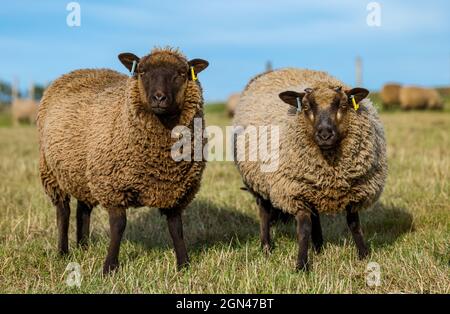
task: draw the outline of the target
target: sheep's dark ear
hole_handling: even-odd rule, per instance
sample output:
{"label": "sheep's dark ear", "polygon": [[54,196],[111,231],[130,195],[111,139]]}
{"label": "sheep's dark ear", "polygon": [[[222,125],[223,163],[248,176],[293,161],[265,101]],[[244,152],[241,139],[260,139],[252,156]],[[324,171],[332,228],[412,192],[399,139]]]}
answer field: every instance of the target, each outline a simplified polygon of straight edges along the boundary
{"label": "sheep's dark ear", "polygon": [[350,90],[346,90],[345,92],[348,98],[350,104],[351,102],[351,96],[354,96],[355,98],[356,103],[358,103],[362,100],[368,96],[369,92],[367,89],[357,87]]}
{"label": "sheep's dark ear", "polygon": [[297,98],[300,98],[301,101],[305,94],[306,93],[300,93],[293,91],[286,91],[279,94],[280,99],[284,101],[286,103],[294,107],[297,107]]}
{"label": "sheep's dark ear", "polygon": [[118,57],[122,64],[131,72],[133,63],[133,61],[136,61],[136,63],[139,63],[140,60],[141,59],[132,53],[122,53],[118,55]]}
{"label": "sheep's dark ear", "polygon": [[199,73],[208,67],[209,63],[208,61],[201,59],[193,59],[188,62],[189,66],[194,68],[195,74],[197,74]]}

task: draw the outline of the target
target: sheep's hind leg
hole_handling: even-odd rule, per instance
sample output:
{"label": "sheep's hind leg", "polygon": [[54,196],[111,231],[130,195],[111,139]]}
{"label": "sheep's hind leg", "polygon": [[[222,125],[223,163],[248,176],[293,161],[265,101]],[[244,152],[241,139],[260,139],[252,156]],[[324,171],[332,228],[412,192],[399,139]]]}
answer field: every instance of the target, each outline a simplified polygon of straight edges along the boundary
{"label": "sheep's hind leg", "polygon": [[182,209],[175,209],[160,210],[165,215],[167,219],[169,232],[171,236],[173,243],[176,255],[177,265],[178,270],[181,270],[189,265],[189,259],[183,235],[182,215]]}
{"label": "sheep's hind leg", "polygon": [[320,220],[320,216],[317,210],[313,210],[313,213],[311,214],[312,230],[312,240],[316,253],[320,253],[322,249],[323,245],[323,240],[321,224]]}
{"label": "sheep's hind leg", "polygon": [[103,272],[105,275],[117,269],[119,265],[119,261],[118,257],[119,255],[120,245],[124,230],[125,230],[127,221],[125,209],[114,209],[112,210],[108,210],[109,214],[110,232],[110,243],[106,259],[104,263]]}
{"label": "sheep's hind leg", "polygon": [[297,264],[296,266],[297,270],[302,270],[306,271],[309,270],[308,253],[310,237],[311,237],[312,225],[310,214],[309,212],[301,211],[296,214],[297,228],[297,232],[299,248],[298,255]]}
{"label": "sheep's hind leg", "polygon": [[56,208],[57,212],[57,217],[58,239],[58,253],[63,256],[69,252],[68,243],[68,234],[70,214],[70,196],[63,196],[59,197],[53,202]]}
{"label": "sheep's hind leg", "polygon": [[256,199],[259,208],[260,224],[260,235],[261,245],[262,249],[265,254],[269,254],[272,250],[273,246],[272,245],[270,234],[270,226],[272,215],[272,206],[270,202],[258,196]]}
{"label": "sheep's hind leg", "polygon": [[363,259],[367,256],[369,255],[369,250],[364,241],[363,235],[360,224],[359,216],[358,212],[353,212],[352,213],[351,208],[347,208],[347,216],[346,218],[348,226],[352,234],[352,236],[356,245],[358,252],[359,259]]}
{"label": "sheep's hind leg", "polygon": [[78,199],[77,206],[77,216],[76,214],[77,222],[77,244],[82,247],[87,247],[87,244],[89,236],[90,222],[90,218],[91,212],[93,207],[90,205],[79,200]]}

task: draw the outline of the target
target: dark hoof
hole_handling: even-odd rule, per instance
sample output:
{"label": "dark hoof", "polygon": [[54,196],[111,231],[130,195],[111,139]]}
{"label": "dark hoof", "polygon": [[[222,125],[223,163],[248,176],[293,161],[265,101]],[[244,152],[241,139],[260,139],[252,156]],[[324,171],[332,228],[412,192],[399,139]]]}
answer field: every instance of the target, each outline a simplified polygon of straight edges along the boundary
{"label": "dark hoof", "polygon": [[262,246],[262,250],[264,254],[264,255],[268,256],[272,253],[273,249],[273,246],[270,244],[263,244]]}
{"label": "dark hoof", "polygon": [[307,262],[298,262],[296,266],[296,271],[301,272],[309,272],[310,270],[310,264]]}
{"label": "dark hoof", "polygon": [[117,271],[117,270],[119,267],[119,262],[105,262],[104,266],[103,267],[103,273],[104,275],[108,275],[112,273],[113,272]]}
{"label": "dark hoof", "polygon": [[88,246],[88,242],[87,240],[83,240],[77,243],[78,247],[84,250],[86,250],[87,249],[89,245]]}
{"label": "dark hoof", "polygon": [[320,254],[322,252],[323,246],[321,243],[320,245],[314,246],[314,250],[316,254]]}
{"label": "dark hoof", "polygon": [[60,257],[64,257],[68,255],[69,253],[68,247],[67,249],[60,249],[58,250],[58,254]]}
{"label": "dark hoof", "polygon": [[190,263],[189,259],[185,260],[187,261],[177,262],[177,269],[178,271],[182,271],[188,269],[190,265]]}
{"label": "dark hoof", "polygon": [[358,251],[358,256],[359,260],[363,260],[369,256],[370,254],[370,249],[366,248],[364,248]]}

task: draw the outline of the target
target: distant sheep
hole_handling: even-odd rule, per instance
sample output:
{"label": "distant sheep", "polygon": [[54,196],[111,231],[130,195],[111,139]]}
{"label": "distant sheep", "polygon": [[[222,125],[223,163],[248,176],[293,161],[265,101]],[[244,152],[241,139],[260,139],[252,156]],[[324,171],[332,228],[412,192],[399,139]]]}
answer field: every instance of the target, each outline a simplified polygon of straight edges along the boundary
{"label": "distant sheep", "polygon": [[232,93],[228,98],[226,105],[226,109],[229,117],[233,117],[236,106],[239,101],[240,95],[240,93]]}
{"label": "distant sheep", "polygon": [[40,103],[34,100],[34,87],[31,85],[29,99],[22,99],[18,97],[17,87],[15,85],[13,88],[12,98],[11,111],[13,125],[18,125],[22,122],[26,122],[32,124],[36,124],[36,118],[38,110],[38,104]]}
{"label": "distant sheep", "polygon": [[191,201],[199,189],[205,161],[175,161],[171,156],[171,149],[177,139],[172,138],[171,131],[176,125],[185,126],[193,130],[194,117],[203,119],[203,99],[201,86],[195,75],[208,67],[208,62],[200,59],[187,60],[177,49],[155,49],[147,56],[140,58],[130,53],[119,54],[119,59],[130,71],[135,70],[132,78],[108,69],[88,69],[74,71],[55,80],[46,91],[41,102],[37,120],[40,140],[40,172],[44,189],[57,209],[57,221],[59,237],[58,249],[61,254],[68,253],[68,231],[70,211],[69,202],[71,195],[78,200],[77,213],[77,242],[83,246],[88,238],[91,209],[99,204],[109,212],[110,243],[103,270],[106,274],[119,266],[118,257],[121,239],[126,225],[126,208],[143,206],[156,207],[167,217],[169,230],[174,244],[178,268],[188,265],[188,256],[183,237],[181,212]]}
{"label": "distant sheep", "polygon": [[392,83],[388,83],[383,86],[380,93],[380,97],[382,102],[383,108],[388,109],[395,108],[400,106],[400,96],[399,98],[401,86],[400,84]]}
{"label": "distant sheep", "polygon": [[428,100],[427,103],[427,108],[433,110],[442,110],[444,107],[444,100],[436,89],[427,89]]}
{"label": "distant sheep", "polygon": [[[267,252],[271,250],[270,223],[279,211],[293,215],[296,219],[299,248],[297,263],[297,269],[308,269],[308,249],[310,236],[316,250],[320,251],[323,242],[319,214],[346,212],[348,225],[351,231],[358,250],[359,257],[363,258],[369,254],[369,250],[364,242],[359,220],[358,211],[372,206],[378,199],[382,192],[387,174],[386,147],[383,128],[376,111],[370,100],[366,98],[369,92],[361,87],[351,89],[340,81],[323,72],[301,69],[288,68],[270,72],[253,80],[243,92],[235,113],[234,122],[235,127],[242,127],[242,133],[237,135],[234,148],[238,149],[239,136],[244,136],[247,150],[255,149],[249,142],[245,132],[248,127],[277,125],[280,129],[278,168],[272,172],[264,172],[260,170],[265,160],[250,161],[246,158],[237,159],[236,164],[247,188],[256,198],[261,219],[260,236],[263,249]],[[359,108],[354,108],[351,98],[353,96]]]}
{"label": "distant sheep", "polygon": [[405,110],[416,109],[442,109],[444,104],[443,99],[435,89],[419,87],[417,86],[407,86],[400,89],[400,100],[401,108]]}

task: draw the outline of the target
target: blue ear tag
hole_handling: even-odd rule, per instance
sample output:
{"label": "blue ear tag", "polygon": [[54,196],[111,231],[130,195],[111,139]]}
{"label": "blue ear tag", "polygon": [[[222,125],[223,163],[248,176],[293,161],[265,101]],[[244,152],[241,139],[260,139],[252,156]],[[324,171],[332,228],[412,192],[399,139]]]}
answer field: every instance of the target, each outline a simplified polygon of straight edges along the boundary
{"label": "blue ear tag", "polygon": [[131,73],[132,77],[135,73],[135,69],[137,64],[136,60],[134,60],[132,66]]}
{"label": "blue ear tag", "polygon": [[301,106],[301,102],[299,97],[296,98],[297,102],[297,112],[301,112],[302,107]]}

